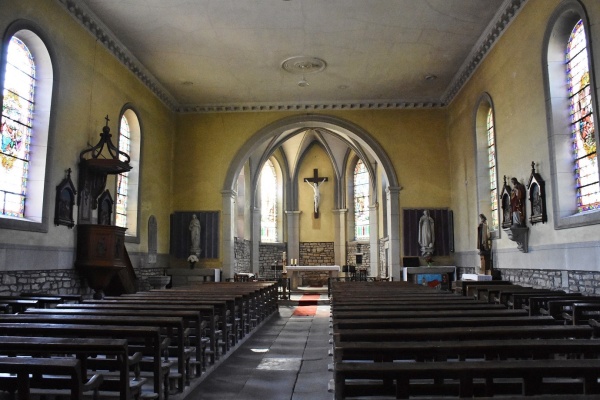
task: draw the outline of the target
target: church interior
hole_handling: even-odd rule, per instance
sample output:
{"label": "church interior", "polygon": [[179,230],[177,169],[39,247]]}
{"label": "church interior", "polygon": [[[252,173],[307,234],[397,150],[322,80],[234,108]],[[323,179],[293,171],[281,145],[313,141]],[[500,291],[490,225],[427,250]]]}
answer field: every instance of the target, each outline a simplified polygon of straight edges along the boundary
{"label": "church interior", "polygon": [[[595,126],[600,78],[600,1],[592,0],[376,0],[370,1],[212,0],[0,0],[0,80],[3,84],[2,143],[0,150],[0,301],[28,293],[100,300],[167,287],[171,290],[201,283],[251,281],[267,300],[273,294],[263,284],[291,276],[289,289],[329,287],[316,302],[320,307],[332,292],[342,305],[347,300],[341,285],[359,279],[385,298],[385,283],[401,286],[406,281],[457,292],[466,278],[585,295],[591,299],[600,293],[600,173],[597,157]],[[220,342],[222,354],[274,312],[271,301],[264,300],[264,310]],[[170,384],[184,388],[182,366]],[[206,354],[220,353],[214,336]],[[336,399],[348,390],[336,382]],[[357,297],[365,296],[358,287],[351,289]],[[338,371],[351,379],[353,371]]]}

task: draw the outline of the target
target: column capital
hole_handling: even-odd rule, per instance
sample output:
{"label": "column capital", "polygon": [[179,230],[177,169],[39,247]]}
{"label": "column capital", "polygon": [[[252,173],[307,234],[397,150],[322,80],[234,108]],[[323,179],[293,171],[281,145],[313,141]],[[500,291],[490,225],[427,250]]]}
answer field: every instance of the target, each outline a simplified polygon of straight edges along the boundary
{"label": "column capital", "polygon": [[230,198],[234,198],[237,196],[237,192],[234,190],[222,190],[221,193],[223,198],[229,197]]}
{"label": "column capital", "polygon": [[386,189],[386,193],[391,193],[398,194],[404,188],[401,186],[388,186]]}

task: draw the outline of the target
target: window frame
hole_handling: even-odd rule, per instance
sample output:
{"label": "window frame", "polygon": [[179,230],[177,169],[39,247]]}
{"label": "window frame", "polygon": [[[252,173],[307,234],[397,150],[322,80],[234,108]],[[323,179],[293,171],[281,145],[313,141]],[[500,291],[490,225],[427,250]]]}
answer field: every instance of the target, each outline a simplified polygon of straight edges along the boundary
{"label": "window frame", "polygon": [[574,162],[572,155],[572,136],[570,128],[569,102],[568,89],[565,84],[566,78],[566,70],[565,55],[567,43],[573,28],[578,21],[582,20],[586,34],[590,79],[590,85],[592,89],[592,107],[594,115],[598,116],[598,110],[595,77],[596,73],[590,26],[586,11],[582,4],[576,0],[566,0],[559,5],[550,17],[544,37],[542,53],[542,68],[544,83],[548,130],[548,136],[552,189],[552,203],[554,226],[556,230],[592,225],[600,223],[600,210],[577,212],[576,193],[573,174]]}
{"label": "window frame", "polygon": [[[370,241],[370,236],[371,234],[370,229],[371,225],[370,220],[371,192],[371,178],[368,167],[364,161],[357,157],[353,164],[351,182],[352,180],[352,208],[353,230],[353,241],[358,242],[366,242]],[[370,222],[366,225],[369,227],[369,235],[364,237],[357,237],[356,203],[357,196],[356,195],[356,168],[359,163],[362,163],[366,174],[367,174],[368,178],[367,186],[368,192],[366,196],[369,203],[366,210],[367,218]]]}
{"label": "window frame", "polygon": [[491,239],[497,239],[501,237],[500,220],[500,183],[498,174],[499,166],[499,160],[497,148],[497,121],[495,113],[495,108],[491,96],[487,93],[483,93],[476,104],[474,111],[474,131],[476,147],[475,151],[476,153],[475,158],[477,166],[477,188],[478,214],[484,214],[491,222],[492,218],[492,206],[490,188],[491,183],[490,178],[489,152],[487,122],[487,117],[490,111],[494,122],[494,148],[496,172],[496,199],[498,206],[495,213],[499,223],[495,230],[492,225],[489,230]]}
{"label": "window frame", "polygon": [[[118,130],[120,141],[121,124],[122,118],[126,118],[130,129],[130,161],[129,163],[132,168],[128,173],[127,204],[127,229],[125,233],[125,241],[131,243],[140,243],[140,237],[139,233],[141,216],[140,213],[140,193],[142,172],[141,169],[142,162],[141,158],[143,141],[143,131],[142,122],[136,109],[130,104],[125,104],[120,113]],[[114,188],[115,198],[117,198],[117,193],[118,177],[115,176]],[[115,216],[115,225],[116,223],[116,214]]]}
{"label": "window frame", "polygon": [[30,145],[31,156],[29,161],[28,188],[24,218],[17,218],[5,216],[0,217],[0,229],[7,229],[37,232],[48,232],[50,215],[53,205],[49,180],[51,176],[51,158],[53,153],[54,133],[54,115],[51,109],[57,97],[58,74],[55,67],[55,58],[49,38],[37,25],[25,20],[20,20],[13,23],[6,31],[2,41],[2,52],[0,56],[0,82],[4,82],[8,44],[14,35],[23,41],[33,55],[36,66],[36,87],[34,93],[34,120],[32,124],[32,141]]}

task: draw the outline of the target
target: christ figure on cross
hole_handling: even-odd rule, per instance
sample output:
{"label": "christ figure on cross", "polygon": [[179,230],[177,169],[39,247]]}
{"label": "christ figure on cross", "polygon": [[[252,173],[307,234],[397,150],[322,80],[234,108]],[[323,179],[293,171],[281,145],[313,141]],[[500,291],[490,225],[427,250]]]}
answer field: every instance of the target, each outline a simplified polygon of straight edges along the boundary
{"label": "christ figure on cross", "polygon": [[321,184],[329,179],[326,177],[318,177],[318,169],[314,169],[314,174],[312,178],[304,178],[304,182],[308,183],[313,189],[314,193],[314,215],[317,219],[319,215],[320,193],[320,188]]}

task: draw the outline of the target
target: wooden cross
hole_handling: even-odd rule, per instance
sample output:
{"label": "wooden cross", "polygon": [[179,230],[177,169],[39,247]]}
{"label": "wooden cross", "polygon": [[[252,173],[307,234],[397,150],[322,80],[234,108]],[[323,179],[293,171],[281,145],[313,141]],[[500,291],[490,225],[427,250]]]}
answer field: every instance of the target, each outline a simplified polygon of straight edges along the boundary
{"label": "wooden cross", "polygon": [[328,177],[318,177],[318,169],[313,169],[313,178],[304,178],[304,182],[307,182],[313,188],[314,192],[314,218],[317,219],[319,218],[319,214],[320,192],[320,185],[324,182],[328,181]]}

